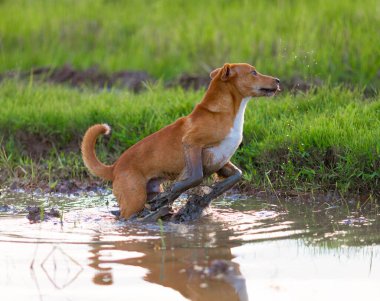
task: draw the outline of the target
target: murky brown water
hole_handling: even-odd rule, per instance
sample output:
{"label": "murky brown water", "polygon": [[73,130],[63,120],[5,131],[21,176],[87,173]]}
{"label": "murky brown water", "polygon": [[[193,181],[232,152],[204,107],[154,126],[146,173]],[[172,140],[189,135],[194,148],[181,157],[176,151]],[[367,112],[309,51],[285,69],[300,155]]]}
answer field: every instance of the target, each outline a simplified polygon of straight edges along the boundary
{"label": "murky brown water", "polygon": [[[344,205],[335,207],[327,204],[312,204],[270,203],[260,199],[230,198],[214,202],[211,214],[194,223],[185,225],[127,222],[116,221],[109,210],[115,204],[111,195],[44,196],[21,193],[7,193],[2,191],[0,198],[0,300],[113,300],[282,300],[354,300],[367,297],[378,297],[380,278],[380,215],[376,204],[371,204],[364,214],[354,214]],[[36,224],[30,224],[21,211],[28,204],[42,204],[46,207],[56,206],[64,212],[62,225],[59,218]]]}

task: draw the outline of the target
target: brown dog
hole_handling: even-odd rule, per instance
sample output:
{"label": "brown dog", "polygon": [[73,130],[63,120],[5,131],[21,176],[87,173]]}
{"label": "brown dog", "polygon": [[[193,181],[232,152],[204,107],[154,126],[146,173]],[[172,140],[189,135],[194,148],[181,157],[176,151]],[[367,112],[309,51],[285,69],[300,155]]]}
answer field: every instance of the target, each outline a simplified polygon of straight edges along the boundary
{"label": "brown dog", "polygon": [[104,179],[113,181],[113,192],[119,203],[121,217],[127,218],[143,209],[147,199],[162,191],[161,182],[166,179],[178,181],[171,188],[171,192],[179,194],[194,186],[199,185],[204,177],[216,172],[220,176],[229,179],[226,183],[226,188],[232,187],[241,177],[241,171],[231,163],[230,159],[235,152],[242,140],[244,114],[247,103],[251,97],[272,96],[279,90],[280,79],[260,74],[253,66],[247,64],[226,64],[222,67],[210,72],[211,82],[202,100],[188,116],[182,118],[143,139],[125,151],[113,165],[107,166],[99,161],[95,153],[95,145],[97,137],[101,134],[107,134],[111,131],[107,124],[100,124],[90,127],[85,134],[81,147],[84,163],[91,173]]}

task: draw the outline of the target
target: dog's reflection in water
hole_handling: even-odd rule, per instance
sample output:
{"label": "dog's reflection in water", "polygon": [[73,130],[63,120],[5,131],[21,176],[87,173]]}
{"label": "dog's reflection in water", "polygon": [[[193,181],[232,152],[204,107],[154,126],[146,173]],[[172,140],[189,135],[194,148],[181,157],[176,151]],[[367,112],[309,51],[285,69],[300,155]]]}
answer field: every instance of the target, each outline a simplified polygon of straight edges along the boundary
{"label": "dog's reflection in water", "polygon": [[[149,241],[117,242],[110,245],[97,244],[93,244],[91,251],[92,254],[90,266],[98,271],[93,278],[94,283],[101,285],[113,285],[113,280],[112,269],[110,265],[114,263],[133,266],[141,267],[148,270],[144,277],[145,281],[171,288],[179,292],[181,295],[190,300],[233,300],[246,301],[248,298],[245,281],[240,272],[238,264],[231,261],[233,258],[230,247],[186,247],[186,240],[181,243],[182,247],[162,249],[159,240]],[[112,258],[108,259],[101,254],[108,253],[121,253],[120,251],[134,252],[138,252],[144,255],[138,257],[128,258]]]}

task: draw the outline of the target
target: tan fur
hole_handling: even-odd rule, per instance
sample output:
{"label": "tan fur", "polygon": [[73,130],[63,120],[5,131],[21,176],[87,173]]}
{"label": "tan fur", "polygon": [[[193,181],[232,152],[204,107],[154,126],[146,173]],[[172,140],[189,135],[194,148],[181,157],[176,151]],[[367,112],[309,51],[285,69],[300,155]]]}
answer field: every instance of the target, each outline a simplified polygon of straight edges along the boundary
{"label": "tan fur", "polygon": [[[198,160],[185,157],[186,147],[203,150],[219,145],[228,134],[233,124],[242,99],[246,97],[273,96],[279,89],[279,80],[274,77],[251,73],[256,69],[248,64],[226,64],[221,68],[217,69],[210,73],[212,80],[202,100],[188,116],[182,118],[143,139],[125,151],[113,165],[106,166],[98,160],[95,153],[95,143],[98,136],[109,131],[108,125],[94,125],[87,130],[82,143],[82,155],[86,166],[90,172],[104,179],[113,181],[113,192],[117,199],[120,207],[121,217],[128,218],[143,208],[149,194],[162,192],[159,184],[161,180],[187,179],[192,171],[188,169],[191,165],[187,160]],[[223,167],[214,162],[203,152],[202,162],[204,175],[212,174]],[[259,89],[269,89],[272,91],[263,91]],[[213,162],[211,166],[209,162]]]}

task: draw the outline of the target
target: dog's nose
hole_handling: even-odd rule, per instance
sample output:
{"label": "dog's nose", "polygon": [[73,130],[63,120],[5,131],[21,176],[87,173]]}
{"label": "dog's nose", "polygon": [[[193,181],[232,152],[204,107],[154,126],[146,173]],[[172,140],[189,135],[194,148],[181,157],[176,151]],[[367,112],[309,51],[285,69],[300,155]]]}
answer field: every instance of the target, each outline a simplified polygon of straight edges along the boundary
{"label": "dog's nose", "polygon": [[279,84],[280,84],[280,79],[276,78],[275,79],[276,83]]}

